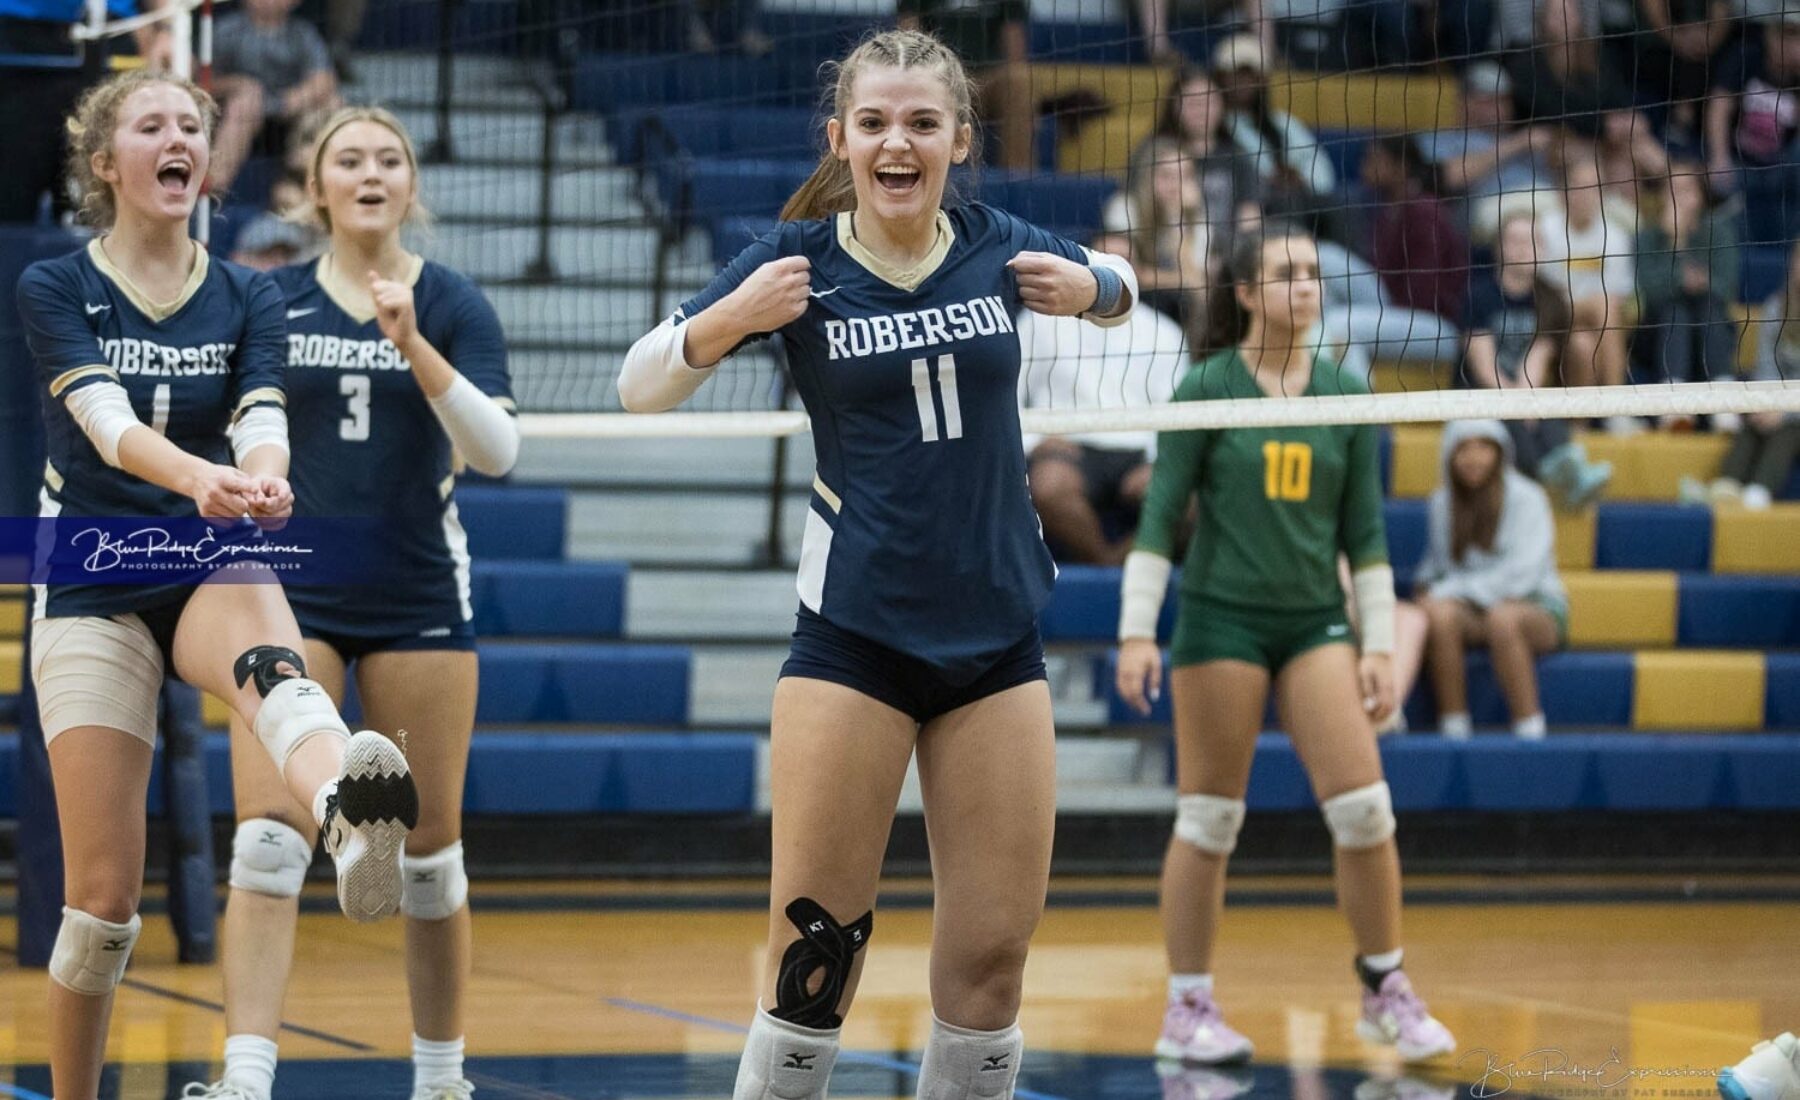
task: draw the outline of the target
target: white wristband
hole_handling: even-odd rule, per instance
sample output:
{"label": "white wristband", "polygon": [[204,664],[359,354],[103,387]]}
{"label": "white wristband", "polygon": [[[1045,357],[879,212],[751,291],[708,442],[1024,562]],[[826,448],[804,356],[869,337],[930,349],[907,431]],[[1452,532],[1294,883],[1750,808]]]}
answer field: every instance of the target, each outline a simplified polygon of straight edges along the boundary
{"label": "white wristband", "polygon": [[1352,582],[1358,611],[1361,648],[1364,654],[1390,654],[1394,651],[1396,600],[1392,567],[1383,563],[1358,570],[1353,574]]}
{"label": "white wristband", "polygon": [[128,429],[142,424],[132,409],[127,391],[117,382],[103,381],[69,392],[65,398],[65,404],[74,420],[90,440],[101,458],[108,465],[116,468],[120,466],[118,450],[120,440]]}
{"label": "white wristband", "polygon": [[241,467],[245,459],[254,449],[264,446],[277,446],[285,454],[290,453],[288,422],[284,409],[273,405],[258,405],[247,409],[235,419],[228,431],[235,462]]}
{"label": "white wristband", "polygon": [[511,470],[519,451],[520,437],[516,421],[497,401],[482,392],[466,378],[459,374],[446,391],[430,400],[430,406],[458,452],[471,468],[489,477],[501,477]]}
{"label": "white wristband", "polygon": [[1121,607],[1118,636],[1121,642],[1134,639],[1156,639],[1157,626],[1172,570],[1172,562],[1167,558],[1149,551],[1134,550],[1128,554],[1124,565],[1121,589]]}

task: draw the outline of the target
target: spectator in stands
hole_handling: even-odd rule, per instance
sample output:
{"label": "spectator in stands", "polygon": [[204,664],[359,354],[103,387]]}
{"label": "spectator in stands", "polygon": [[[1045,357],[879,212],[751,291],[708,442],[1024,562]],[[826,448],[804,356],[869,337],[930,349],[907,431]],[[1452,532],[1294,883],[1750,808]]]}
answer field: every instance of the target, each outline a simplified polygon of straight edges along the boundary
{"label": "spectator in stands", "polygon": [[1709,195],[1702,165],[1682,160],[1673,165],[1660,192],[1659,211],[1641,219],[1637,236],[1637,278],[1641,308],[1636,349],[1649,382],[1694,382],[1731,379],[1735,373],[1739,330],[1729,311],[1739,297],[1740,255],[1737,216],[1741,204]]}
{"label": "spectator in stands", "polygon": [[1764,20],[1723,52],[1716,66],[1712,94],[1704,110],[1705,147],[1711,187],[1718,192],[1745,191],[1751,241],[1792,241],[1800,232],[1800,8],[1790,5],[1786,13]]}
{"label": "spectator in stands", "polygon": [[1556,570],[1554,521],[1545,491],[1512,467],[1512,438],[1499,420],[1455,421],[1446,427],[1442,446],[1443,482],[1428,501],[1428,547],[1415,581],[1414,599],[1401,604],[1396,622],[1395,676],[1397,698],[1403,701],[1417,677],[1422,658],[1428,654],[1441,731],[1448,738],[1466,739],[1473,730],[1467,702],[1465,654],[1469,647],[1487,647],[1511,716],[1513,733],[1523,739],[1541,739],[1547,728],[1538,695],[1535,659],[1567,643],[1568,599]]}
{"label": "spectator in stands", "polygon": [[1266,216],[1300,221],[1335,239],[1342,239],[1341,229],[1330,215],[1337,205],[1333,195],[1339,182],[1332,162],[1314,135],[1299,119],[1271,105],[1268,87],[1268,50],[1255,36],[1240,33],[1221,41],[1213,56],[1213,76],[1223,93],[1227,110],[1227,125],[1233,151],[1250,161],[1262,186],[1261,205]]}
{"label": "spectator in stands", "polygon": [[1031,87],[1026,0],[897,0],[899,28],[930,32],[951,47],[964,61],[977,83],[989,161],[999,167],[1026,171],[1036,166],[1035,148],[1036,105]]}
{"label": "spectator in stands", "polygon": [[1435,172],[1427,165],[1409,136],[1387,134],[1370,141],[1361,164],[1362,181],[1376,199],[1368,215],[1368,252],[1394,303],[1411,309],[1428,311],[1446,318],[1461,318],[1465,315],[1468,291],[1468,245],[1450,219],[1436,192]]}
{"label": "spectator in stands", "polygon": [[[1598,168],[1591,144],[1570,143],[1559,169],[1563,203],[1546,207],[1538,216],[1539,273],[1571,303],[1571,327],[1561,366],[1561,382],[1566,385],[1616,385],[1625,381],[1627,364],[1626,304],[1635,289],[1634,241],[1631,233],[1603,203]],[[1636,429],[1635,419],[1614,416],[1607,425],[1620,435]]]}
{"label": "spectator in stands", "polygon": [[1137,0],[1134,10],[1152,63],[1180,62],[1182,57],[1169,40],[1170,8],[1193,11],[1209,32],[1252,32],[1269,56],[1283,56],[1294,69],[1350,70],[1427,60],[1429,35],[1422,15],[1411,0],[1237,0]]}
{"label": "spectator in stands", "polygon": [[1554,183],[1548,158],[1558,136],[1553,126],[1521,123],[1515,115],[1512,98],[1513,83],[1503,67],[1491,60],[1472,63],[1463,74],[1460,126],[1422,134],[1417,138],[1422,155],[1435,166],[1440,187],[1455,198],[1449,204],[1451,213],[1471,239],[1491,243],[1499,225],[1499,209],[1507,196],[1551,189]]}
{"label": "spectator in stands", "polygon": [[[1740,503],[1751,510],[1766,510],[1789,482],[1800,450],[1800,414],[1760,411],[1743,416],[1717,477],[1710,486],[1685,477],[1681,487],[1682,500],[1691,503]],[[1793,383],[1800,380],[1800,299],[1800,285],[1791,279],[1787,289],[1772,296],[1762,309],[1762,316],[1777,320],[1766,326],[1759,344],[1753,381]]]}
{"label": "spectator in stands", "polygon": [[[1538,275],[1535,221],[1526,210],[1511,214],[1499,229],[1495,278],[1476,279],[1472,291],[1465,350],[1465,378],[1472,387],[1499,389],[1539,389],[1555,385],[1555,375],[1568,325],[1567,300]],[[1609,462],[1590,463],[1582,445],[1573,441],[1569,422],[1561,419],[1506,420],[1518,469],[1541,482],[1564,507],[1578,509],[1592,503],[1609,481],[1614,470]]]}
{"label": "spectator in stands", "polygon": [[712,52],[724,46],[734,47],[746,55],[758,57],[768,54],[774,45],[760,27],[760,0],[683,0],[688,10],[689,48],[698,52]]}
{"label": "spectator in stands", "polygon": [[[62,178],[67,149],[63,124],[98,65],[71,44],[71,26],[85,19],[85,0],[5,0],[0,3],[0,79],[5,89],[5,120],[9,151],[6,171],[0,173],[0,223],[23,223],[35,221],[47,192],[55,214],[67,213],[71,204]],[[159,21],[136,32],[137,51],[154,70],[166,68],[171,44],[167,24]],[[140,6],[128,0],[114,0],[106,6],[111,17],[132,16],[138,6],[147,11],[161,10],[163,0],[144,0]],[[104,52],[105,44],[96,44],[88,49]]]}
{"label": "spectator in stands", "polygon": [[[1021,351],[1020,398],[1022,408],[1069,409],[1131,408],[1167,403],[1193,360],[1181,325],[1144,302],[1134,309],[1125,325],[1104,329],[1073,319],[1053,318],[1024,309],[1016,320]],[[1156,433],[1151,431],[1085,433],[1071,436],[1025,436],[1030,490],[1047,539],[1061,560],[1084,564],[1119,565],[1128,551],[1155,457]],[[1100,250],[1129,256],[1130,241],[1114,234],[1096,243]]]}
{"label": "spectator in stands", "polygon": [[273,214],[264,213],[244,228],[233,245],[230,261],[261,271],[269,271],[298,261],[309,252],[314,242],[306,228]]}
{"label": "spectator in stands", "polygon": [[1641,0],[1628,6],[1634,20],[1630,33],[1608,39],[1608,48],[1616,52],[1615,67],[1633,73],[1639,102],[1668,105],[1664,133],[1671,144],[1691,151],[1701,137],[1699,107],[1709,93],[1714,57],[1738,27],[1732,0]]}
{"label": "spectator in stands", "polygon": [[1174,141],[1153,137],[1138,148],[1131,161],[1121,202],[1109,203],[1103,215],[1105,229],[1129,244],[1125,254],[1136,270],[1143,302],[1177,319],[1188,333],[1195,333],[1204,316],[1214,262],[1205,200],[1193,164]]}
{"label": "spectator in stands", "polygon": [[1162,103],[1153,137],[1176,141],[1194,164],[1203,196],[1212,253],[1219,258],[1229,254],[1231,237],[1240,227],[1255,227],[1261,216],[1257,199],[1260,184],[1254,167],[1247,158],[1235,154],[1226,107],[1219,86],[1203,68],[1183,67]]}
{"label": "spectator in stands", "polygon": [[318,29],[292,16],[298,0],[243,0],[242,9],[219,18],[215,30],[215,87],[224,111],[214,145],[211,184],[214,191],[226,191],[248,157],[260,149],[280,155],[286,151],[291,128],[304,116],[338,106],[338,86],[329,50]]}

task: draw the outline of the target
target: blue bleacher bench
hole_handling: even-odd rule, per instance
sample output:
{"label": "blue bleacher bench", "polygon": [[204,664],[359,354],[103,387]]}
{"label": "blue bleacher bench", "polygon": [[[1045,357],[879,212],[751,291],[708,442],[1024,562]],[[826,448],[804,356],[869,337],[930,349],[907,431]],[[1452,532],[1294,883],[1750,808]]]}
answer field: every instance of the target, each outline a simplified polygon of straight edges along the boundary
{"label": "blue bleacher bench", "polygon": [[565,552],[567,522],[567,492],[561,489],[460,484],[456,490],[457,511],[468,537],[469,551],[475,559],[561,559]]}

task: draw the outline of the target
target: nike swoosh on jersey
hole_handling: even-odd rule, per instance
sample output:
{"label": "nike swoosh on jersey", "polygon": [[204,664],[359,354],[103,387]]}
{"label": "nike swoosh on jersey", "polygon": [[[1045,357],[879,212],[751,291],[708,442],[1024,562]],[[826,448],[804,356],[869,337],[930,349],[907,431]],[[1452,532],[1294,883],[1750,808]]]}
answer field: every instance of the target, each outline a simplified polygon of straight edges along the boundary
{"label": "nike swoosh on jersey", "polygon": [[84,303],[84,308],[88,316],[96,315],[111,308],[110,304],[102,304]]}
{"label": "nike swoosh on jersey", "polygon": [[317,307],[300,309],[291,309],[287,310],[286,315],[287,319],[294,319],[308,315],[317,311]]}
{"label": "nike swoosh on jersey", "polygon": [[809,291],[810,297],[817,299],[836,293],[841,287],[834,287],[823,291]]}

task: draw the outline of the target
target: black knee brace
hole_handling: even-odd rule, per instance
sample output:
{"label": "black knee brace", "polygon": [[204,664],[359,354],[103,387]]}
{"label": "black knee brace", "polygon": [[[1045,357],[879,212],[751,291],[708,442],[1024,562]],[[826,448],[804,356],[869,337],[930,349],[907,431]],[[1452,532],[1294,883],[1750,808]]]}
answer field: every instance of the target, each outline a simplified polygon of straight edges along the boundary
{"label": "black knee brace", "polygon": [[[838,923],[822,906],[808,898],[795,899],[784,911],[802,935],[786,949],[777,975],[777,1004],[770,1015],[802,1027],[825,1030],[841,1027],[842,1018],[836,1011],[849,980],[855,956],[866,945],[872,930],[872,911],[846,926]],[[821,979],[816,993],[808,988],[816,973]]]}
{"label": "black knee brace", "polygon": [[[254,679],[259,696],[266,698],[271,690],[283,680],[306,677],[304,661],[300,655],[285,647],[265,645],[258,645],[240,655],[234,663],[234,680],[241,689],[249,680]],[[278,667],[285,661],[295,671],[284,671]]]}

